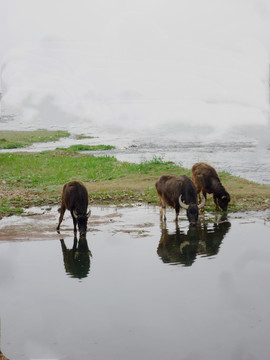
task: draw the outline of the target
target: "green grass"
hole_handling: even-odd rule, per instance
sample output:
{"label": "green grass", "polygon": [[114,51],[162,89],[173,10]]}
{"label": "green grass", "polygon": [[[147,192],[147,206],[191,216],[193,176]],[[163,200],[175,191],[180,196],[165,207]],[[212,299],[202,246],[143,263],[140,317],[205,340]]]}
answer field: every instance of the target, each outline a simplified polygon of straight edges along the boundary
{"label": "green grass", "polygon": [[80,144],[76,145],[71,145],[70,147],[66,148],[56,148],[56,150],[73,151],[93,151],[106,150],[110,150],[115,149],[115,147],[111,145],[85,145]]}
{"label": "green grass", "polygon": [[[155,157],[150,161],[145,161],[138,164],[118,161],[115,157],[107,156],[98,156],[82,154],[75,151],[59,150],[39,153],[12,153],[0,154],[0,171],[1,175],[0,186],[0,216],[21,212],[23,207],[34,205],[48,205],[60,203],[62,188],[65,183],[72,180],[79,180],[85,183],[88,190],[91,203],[109,203],[126,204],[139,201],[158,205],[158,197],[155,187],[155,183],[159,176],[166,174],[190,175],[190,170],[181,167],[171,162],[165,162],[160,158]],[[229,205],[229,211],[238,211],[266,209],[270,207],[270,186],[261,185],[221,172],[220,177],[223,184],[230,194],[232,199]],[[212,195],[208,195],[206,211],[214,211]]]}
{"label": "green grass", "polygon": [[31,187],[43,185],[55,185],[62,184],[71,180],[79,180],[88,182],[95,181],[101,181],[117,179],[130,174],[135,175],[147,174],[151,172],[170,171],[175,171],[179,168],[171,162],[157,162],[156,158],[153,161],[145,162],[139,164],[123,162],[119,162],[115,157],[105,156],[96,157],[92,155],[86,156],[72,152],[63,152],[59,151],[53,152],[47,151],[42,153],[30,154],[22,154],[18,153],[6,154],[0,154],[0,168],[2,179],[11,186],[23,185],[25,187]]}
{"label": "green grass", "polygon": [[2,199],[0,202],[1,203],[0,208],[0,214],[2,213],[12,215],[19,215],[23,212],[23,208],[21,206],[21,202],[19,202],[19,206],[16,206],[16,202],[18,205],[18,200],[17,202],[15,198],[14,201],[11,201],[7,199]]}
{"label": "green grass", "polygon": [[22,148],[30,145],[36,142],[43,142],[56,141],[63,137],[67,137],[71,134],[65,131],[57,131],[39,130],[34,131],[0,131],[0,149],[13,149]]}
{"label": "green grass", "polygon": [[88,136],[83,134],[79,134],[75,136],[77,140],[84,139],[91,139],[96,137],[93,136]]}

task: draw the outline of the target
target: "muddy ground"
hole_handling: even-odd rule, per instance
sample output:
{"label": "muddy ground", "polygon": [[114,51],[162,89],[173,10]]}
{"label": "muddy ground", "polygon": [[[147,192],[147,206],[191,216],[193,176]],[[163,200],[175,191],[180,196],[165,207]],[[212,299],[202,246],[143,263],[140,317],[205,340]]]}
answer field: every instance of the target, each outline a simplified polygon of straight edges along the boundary
{"label": "muddy ground", "polygon": [[[3,218],[0,222],[0,241],[17,241],[58,239],[73,235],[73,225],[71,216],[69,211],[66,211],[61,227],[60,235],[56,231],[59,215],[58,210],[58,206],[46,207],[34,207],[24,210],[23,214],[18,216],[15,215]],[[91,207],[91,215],[88,222],[88,238],[93,233],[103,231],[107,231],[115,233],[127,233],[133,236],[150,236],[152,227],[159,225],[161,226],[158,206],[148,205],[137,203],[137,204],[122,206],[108,205]],[[265,211],[259,211],[228,214],[228,218],[233,218],[242,219],[243,223],[247,223],[259,221],[270,222],[270,210]],[[200,214],[200,222],[219,222],[223,215],[217,212],[214,213],[204,212]],[[167,221],[166,226],[175,227],[175,214],[173,209],[167,209]],[[184,210],[181,210],[178,223],[181,228],[187,229],[189,225]],[[150,216],[151,221],[149,221],[147,213],[150,211],[156,213],[156,217]]]}

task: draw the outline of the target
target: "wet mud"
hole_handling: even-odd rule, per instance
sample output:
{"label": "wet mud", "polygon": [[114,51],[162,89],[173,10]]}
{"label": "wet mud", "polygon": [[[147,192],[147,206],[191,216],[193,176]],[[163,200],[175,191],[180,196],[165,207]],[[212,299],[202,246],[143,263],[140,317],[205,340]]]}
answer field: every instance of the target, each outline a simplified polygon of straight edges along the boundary
{"label": "wet mud", "polygon": [[[158,206],[150,206],[139,204],[125,206],[117,206],[109,205],[92,207],[92,211],[87,230],[89,234],[102,231],[108,231],[113,234],[120,233],[124,233],[131,234],[135,236],[152,236],[151,229],[158,225],[161,229],[166,230],[168,223],[170,227],[175,227],[175,233],[178,233],[180,227],[185,232],[189,226],[184,210],[180,213],[179,220],[176,225],[175,220],[174,210],[168,209],[168,218],[167,222],[160,222]],[[0,241],[54,240],[69,236],[73,233],[73,225],[71,216],[69,211],[66,211],[60,233],[61,234],[57,234],[56,229],[59,217],[58,207],[55,206],[50,208],[36,207],[25,209],[22,215],[5,217],[0,220]],[[228,223],[228,218],[239,219],[240,224],[246,224],[255,223],[261,221],[268,224],[270,220],[270,211],[254,212],[244,212],[231,214],[228,216],[217,213],[209,213],[201,214],[196,229],[206,229],[215,224]],[[150,222],[145,213],[151,213]]]}

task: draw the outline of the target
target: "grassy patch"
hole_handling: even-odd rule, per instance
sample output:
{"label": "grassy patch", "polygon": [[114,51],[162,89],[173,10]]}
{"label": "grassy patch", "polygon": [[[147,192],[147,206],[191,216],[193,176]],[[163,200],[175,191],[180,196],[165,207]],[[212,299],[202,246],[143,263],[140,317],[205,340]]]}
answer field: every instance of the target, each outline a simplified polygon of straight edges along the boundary
{"label": "grassy patch", "polygon": [[66,148],[56,148],[56,150],[71,151],[93,151],[106,150],[110,150],[115,149],[115,146],[109,145],[86,145],[79,144],[75,145],[71,145],[70,147]]}
{"label": "grassy patch", "polygon": [[20,201],[19,201],[15,199],[11,200],[7,199],[1,199],[0,204],[0,214],[13,215],[20,215],[23,211]]}
{"label": "grassy patch", "polygon": [[89,136],[81,134],[79,134],[75,136],[77,140],[84,139],[92,139],[96,137],[92,136]]}
{"label": "grassy patch", "polygon": [[0,131],[0,149],[11,149],[22,148],[30,145],[36,142],[43,142],[56,141],[63,137],[67,137],[71,134],[65,131],[57,131],[39,130],[34,131]]}
{"label": "grassy patch", "polygon": [[[59,150],[39,153],[18,153],[0,154],[0,170],[1,174],[0,191],[0,216],[10,214],[16,211],[20,212],[23,207],[35,205],[51,205],[60,203],[63,184],[72,180],[82,180],[88,189],[91,203],[120,203],[145,202],[158,205],[158,198],[155,188],[155,182],[162,174],[185,174],[190,175],[190,170],[178,166],[171,162],[165,162],[158,158],[138,164],[118,161],[115,157],[101,156],[97,157],[72,151],[65,151]],[[270,207],[270,186],[261,185],[224,173],[220,173],[221,180],[231,196],[231,202],[228,211],[262,210]],[[214,211],[212,196],[208,196],[206,211]]]}
{"label": "grassy patch", "polygon": [[[155,160],[138,164],[117,161],[116,157],[104,156],[83,155],[75,152],[63,151],[47,151],[40,153],[22,153],[0,154],[0,169],[3,181],[11,187],[21,186],[26,187],[32,187],[54,185],[61,185],[70,180],[80,180],[84,182],[96,182],[117,180],[131,176],[135,182],[147,175],[161,174],[165,171],[175,172],[179,172],[180,168],[172,163],[168,162],[158,162]],[[185,171],[181,169],[182,174]]]}

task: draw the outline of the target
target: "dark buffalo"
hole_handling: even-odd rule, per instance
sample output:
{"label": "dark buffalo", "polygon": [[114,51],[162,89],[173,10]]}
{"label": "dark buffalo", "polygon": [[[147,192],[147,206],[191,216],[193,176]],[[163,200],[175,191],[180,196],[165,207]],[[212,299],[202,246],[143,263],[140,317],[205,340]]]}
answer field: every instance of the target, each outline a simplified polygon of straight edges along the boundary
{"label": "dark buffalo", "polygon": [[161,218],[166,219],[166,205],[170,206],[174,208],[176,213],[176,217],[175,220],[177,221],[180,210],[180,206],[181,207],[187,210],[187,216],[190,224],[195,225],[198,219],[199,209],[204,206],[205,198],[199,206],[197,204],[197,194],[196,189],[192,181],[188,177],[184,175],[180,176],[174,175],[162,175],[157,181],[155,185],[160,199],[161,205]]}
{"label": "dark buffalo", "polygon": [[193,165],[192,170],[192,179],[196,187],[198,194],[202,193],[205,198],[207,193],[209,194],[213,194],[214,201],[216,206],[216,210],[220,210],[220,207],[223,211],[227,211],[228,204],[230,201],[230,196],[222,184],[216,171],[213,167],[206,163],[200,162],[202,163],[197,163]]}
{"label": "dark buffalo", "polygon": [[87,213],[88,201],[88,193],[86,188],[82,182],[76,181],[72,181],[65,184],[63,188],[62,197],[62,201],[60,211],[59,224],[58,222],[57,231],[59,232],[61,223],[63,219],[64,214],[66,210],[70,210],[73,219],[74,229],[74,235],[77,231],[77,223],[79,230],[80,236],[85,236],[87,229],[87,220],[90,215],[91,211]]}

